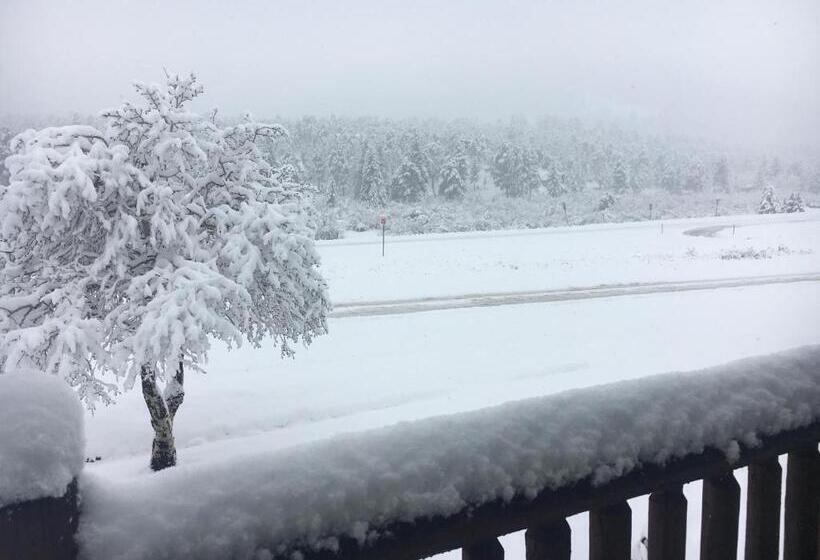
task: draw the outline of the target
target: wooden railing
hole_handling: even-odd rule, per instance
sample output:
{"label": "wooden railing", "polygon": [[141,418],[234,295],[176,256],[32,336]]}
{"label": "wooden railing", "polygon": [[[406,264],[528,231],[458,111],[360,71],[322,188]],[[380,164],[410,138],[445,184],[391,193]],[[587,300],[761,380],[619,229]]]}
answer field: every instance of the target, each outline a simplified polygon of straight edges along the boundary
{"label": "wooden railing", "polygon": [[631,551],[631,510],[626,500],[649,494],[648,553],[650,560],[681,560],[685,558],[687,503],[682,491],[683,484],[703,480],[700,558],[704,560],[731,560],[737,558],[740,509],[740,487],[732,471],[748,466],[745,554],[747,560],[778,560],[781,522],[781,469],[778,456],[788,455],[785,497],[783,560],[820,560],[818,522],[820,511],[820,423],[766,438],[757,447],[741,447],[739,455],[730,465],[724,453],[713,449],[670,462],[663,466],[646,466],[598,487],[589,480],[555,490],[545,490],[533,499],[517,497],[508,502],[496,501],[465,510],[449,517],[434,517],[373,528],[380,537],[361,543],[350,537],[340,537],[338,551],[314,551],[297,542],[286,544],[282,558],[288,558],[298,549],[306,560],[370,559],[375,560],[414,560],[461,547],[464,560],[502,560],[505,553],[496,537],[525,529],[526,560],[569,560],[571,530],[565,518],[588,510],[590,560],[629,560]]}
{"label": "wooden railing", "polygon": [[63,497],[50,497],[12,504],[0,508],[0,560],[76,560],[78,551],[74,538],[79,523],[78,496],[78,486],[76,478],[68,486]]}

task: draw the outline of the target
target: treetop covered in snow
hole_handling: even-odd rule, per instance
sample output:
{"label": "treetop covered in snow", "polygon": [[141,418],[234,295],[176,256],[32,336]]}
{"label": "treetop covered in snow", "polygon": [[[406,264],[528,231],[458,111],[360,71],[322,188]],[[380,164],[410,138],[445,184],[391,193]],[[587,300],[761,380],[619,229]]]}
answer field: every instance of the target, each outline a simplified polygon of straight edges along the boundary
{"label": "treetop covered in snow", "polygon": [[[287,449],[256,448],[236,457],[216,456],[209,460],[187,465],[151,476],[138,474],[116,482],[89,474],[83,484],[85,514],[78,535],[87,558],[130,559],[165,557],[184,558],[261,558],[283,543],[300,543],[305,547],[333,547],[339,534],[365,539],[387,523],[455,513],[469,507],[516,496],[533,497],[543,489],[555,489],[590,477],[600,484],[647,464],[659,464],[712,447],[724,451],[731,462],[742,443],[754,447],[761,437],[808,425],[820,419],[820,346],[811,346],[693,372],[667,374],[564,392],[472,412],[405,423],[368,432],[360,432]],[[163,504],[163,515],[156,514],[159,501]]]}
{"label": "treetop covered in snow", "polygon": [[270,336],[286,356],[293,353],[293,344],[326,332],[325,315],[329,307],[325,283],[320,275],[302,187],[263,160],[259,144],[286,135],[284,128],[249,120],[227,128],[189,111],[186,106],[203,91],[194,76],[169,76],[165,86],[136,84],[140,103],[127,102],[102,114],[108,126],[102,131],[90,126],[69,126],[25,131],[12,141],[12,155],[6,160],[11,183],[0,191],[0,372],[28,368],[63,375],[91,405],[98,399],[108,400],[119,384],[105,380],[108,372],[132,384],[142,364],[152,364],[161,377],[179,362],[200,369],[212,338],[237,346],[246,340],[255,345]]}
{"label": "treetop covered in snow", "polygon": [[58,497],[64,494],[68,485],[80,472],[83,466],[85,445],[83,426],[83,410],[75,394],[60,380],[52,376],[23,372],[15,372],[0,376],[0,508],[12,503],[46,497]]}

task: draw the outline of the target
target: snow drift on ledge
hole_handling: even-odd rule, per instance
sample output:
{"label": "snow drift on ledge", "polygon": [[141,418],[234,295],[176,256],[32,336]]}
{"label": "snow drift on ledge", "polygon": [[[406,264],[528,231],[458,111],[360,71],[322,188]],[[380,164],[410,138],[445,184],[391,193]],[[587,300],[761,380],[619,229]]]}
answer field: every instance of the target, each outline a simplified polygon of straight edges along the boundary
{"label": "snow drift on ledge", "polygon": [[257,449],[239,458],[217,457],[207,464],[190,465],[115,482],[87,474],[81,481],[85,509],[79,536],[84,559],[230,558],[268,558],[278,544],[302,537],[311,546],[334,546],[333,535],[348,534],[361,539],[386,522],[457,512],[461,508],[520,493],[531,495],[590,476],[602,482],[625,473],[642,463],[659,463],[709,447],[723,449],[730,457],[738,442],[754,444],[757,437],[807,425],[820,417],[820,346],[812,346],[693,372],[665,374],[531,399],[473,412],[429,419],[339,437],[285,450]]}
{"label": "snow drift on ledge", "polygon": [[72,390],[58,377],[38,373],[13,373],[0,376],[0,507],[22,501],[46,497],[58,497],[64,494],[68,485],[80,472],[84,463],[84,414],[78,399]]}

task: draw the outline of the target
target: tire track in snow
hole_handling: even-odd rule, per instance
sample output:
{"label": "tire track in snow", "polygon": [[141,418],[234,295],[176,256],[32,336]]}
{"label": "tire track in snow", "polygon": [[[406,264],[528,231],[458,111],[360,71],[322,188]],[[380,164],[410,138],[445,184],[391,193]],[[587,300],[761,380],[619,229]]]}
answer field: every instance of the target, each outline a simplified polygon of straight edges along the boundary
{"label": "tire track in snow", "polygon": [[442,310],[569,301],[625,296],[734,288],[738,287],[820,281],[820,272],[813,273],[743,277],[673,282],[611,284],[590,287],[535,291],[484,293],[409,299],[342,303],[336,304],[329,317],[334,318],[360,317],[403,314]]}

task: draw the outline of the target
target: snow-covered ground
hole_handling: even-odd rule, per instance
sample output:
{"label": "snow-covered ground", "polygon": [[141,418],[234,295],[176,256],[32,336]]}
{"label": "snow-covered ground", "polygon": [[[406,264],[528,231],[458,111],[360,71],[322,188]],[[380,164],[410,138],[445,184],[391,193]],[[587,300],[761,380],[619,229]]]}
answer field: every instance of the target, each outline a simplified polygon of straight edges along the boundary
{"label": "snow-covered ground", "polygon": [[[644,282],[679,281],[744,276],[820,272],[820,210],[799,214],[753,215],[567,227],[534,230],[412,236],[387,236],[385,257],[381,257],[381,240],[375,232],[365,232],[343,240],[319,242],[323,271],[328,280],[332,299],[335,303],[398,299],[494,292],[508,292]],[[743,251],[749,248],[768,252],[771,258],[730,258],[733,250]],[[727,226],[710,235],[686,235],[708,226]]]}
{"label": "snow-covered ground", "polygon": [[[341,434],[434,416],[478,409],[509,401],[669,371],[696,369],[736,359],[820,342],[820,281],[483,308],[434,311],[409,315],[330,319],[330,333],[298,352],[295,360],[282,360],[273,348],[212,349],[207,375],[188,375],[185,401],[177,417],[176,432],[180,463],[193,468],[260,449],[280,450]],[[660,223],[623,224],[520,232],[439,235],[388,239],[387,256],[382,260],[380,241],[370,236],[320,244],[324,268],[334,302],[359,302],[487,292],[505,292],[625,283],[691,280],[820,272],[820,213],[796,215],[758,216],[688,220]],[[87,418],[88,455],[103,459],[85,467],[96,481],[137,481],[150,476],[147,465],[152,433],[140,394],[134,390],[122,396],[119,403]],[[733,250],[769,250],[769,258],[721,258]],[[683,234],[687,231],[717,225],[729,225],[709,236]]]}

